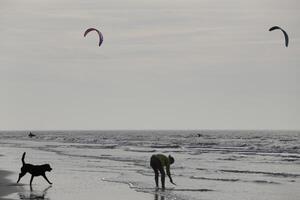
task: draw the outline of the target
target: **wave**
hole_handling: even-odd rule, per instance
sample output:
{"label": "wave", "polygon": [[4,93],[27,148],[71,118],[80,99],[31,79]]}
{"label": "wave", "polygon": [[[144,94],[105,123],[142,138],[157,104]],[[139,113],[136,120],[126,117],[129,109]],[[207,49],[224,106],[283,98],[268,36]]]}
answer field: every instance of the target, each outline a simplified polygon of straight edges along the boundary
{"label": "wave", "polygon": [[136,192],[151,193],[149,194],[159,195],[165,197],[165,199],[169,199],[184,200],[189,199],[189,200],[193,199],[193,198],[185,196],[182,192],[188,193],[193,192],[206,192],[215,191],[211,189],[201,188],[184,188],[168,187],[164,189],[154,187],[148,184],[147,184],[140,182],[133,182],[124,180],[120,180],[108,178],[102,178],[102,181],[125,184],[129,186],[129,188],[135,190]]}
{"label": "wave", "polygon": [[193,179],[208,180],[214,181],[231,182],[250,182],[254,183],[267,184],[279,184],[281,183],[271,181],[263,180],[244,180],[238,179],[222,178],[214,178],[202,177],[192,176],[189,178]]}
{"label": "wave", "polygon": [[270,176],[276,177],[291,178],[296,178],[300,177],[300,174],[287,173],[281,172],[270,172],[260,171],[242,170],[232,170],[222,169],[218,170],[205,168],[196,168],[196,170],[203,171],[210,171],[219,172],[232,173],[249,174],[260,174]]}
{"label": "wave", "polygon": [[231,157],[223,158],[217,158],[217,160],[233,161],[237,161],[245,158],[245,156],[229,156]]}
{"label": "wave", "polygon": [[283,173],[270,172],[258,171],[241,170],[218,170],[222,172],[235,173],[252,174],[261,174],[271,176],[277,177],[290,178],[295,178],[300,177],[300,174]]}
{"label": "wave", "polygon": [[151,153],[152,152],[156,152],[156,150],[154,149],[150,149],[136,148],[129,148],[131,147],[123,149],[126,151],[135,152],[139,152],[143,153],[147,152]]}
{"label": "wave", "polygon": [[170,191],[179,192],[177,191],[186,192],[204,192],[215,191],[211,189],[206,189],[200,188],[202,189],[185,188],[169,188],[167,187],[163,189],[159,188],[152,187],[146,188],[148,187],[140,187],[131,185],[131,187],[130,188],[138,190],[151,190],[160,191],[158,190],[163,191]]}
{"label": "wave", "polygon": [[202,177],[192,176],[189,178],[194,179],[209,180],[218,181],[233,182],[240,181],[240,179],[233,179],[219,178],[212,178]]}
{"label": "wave", "polygon": [[[197,151],[194,154],[214,151],[227,152],[248,153],[252,154],[261,153],[289,153],[300,154],[300,148],[299,144],[300,140],[300,131],[216,131],[208,131],[205,130],[201,131],[35,131],[36,137],[29,139],[27,131],[0,131],[0,140],[7,139],[55,142],[68,143],[110,145],[115,144],[120,147],[133,146],[140,146],[160,149],[167,148],[173,149],[186,148]],[[200,133],[201,137],[196,136]]]}
{"label": "wave", "polygon": [[166,148],[181,148],[181,146],[176,144],[157,144],[155,145],[151,145],[151,148],[163,148],[161,149]]}
{"label": "wave", "polygon": [[272,181],[262,180],[255,180],[251,182],[262,184],[280,184],[280,183]]}
{"label": "wave", "polygon": [[215,190],[209,189],[196,189],[182,188],[167,188],[164,190],[179,191],[194,192],[206,192],[213,191]]}
{"label": "wave", "polygon": [[211,171],[207,168],[196,168],[196,170],[203,171]]}
{"label": "wave", "polygon": [[72,147],[80,149],[114,149],[119,146],[117,145],[119,144],[105,144],[103,145],[69,145],[69,147]]}

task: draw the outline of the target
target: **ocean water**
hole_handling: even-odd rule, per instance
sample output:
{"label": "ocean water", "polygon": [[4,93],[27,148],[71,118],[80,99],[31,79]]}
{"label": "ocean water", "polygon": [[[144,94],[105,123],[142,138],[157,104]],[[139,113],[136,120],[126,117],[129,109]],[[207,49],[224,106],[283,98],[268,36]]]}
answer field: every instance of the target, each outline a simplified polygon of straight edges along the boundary
{"label": "ocean water", "polygon": [[[150,131],[35,131],[36,137],[28,138],[28,132],[22,131],[0,131],[0,144],[18,147],[35,148],[43,151],[54,152],[60,155],[79,158],[76,170],[91,172],[99,171],[105,175],[98,181],[104,181],[112,183],[123,183],[136,192],[150,193],[156,195],[155,199],[167,200],[194,199],[228,200],[239,199],[283,199],[296,200],[300,199],[300,131],[215,131],[211,130],[171,131]],[[167,177],[166,184],[167,190],[163,191],[155,189],[153,170],[149,167],[149,160],[152,154],[158,153],[175,156],[175,163],[171,167],[171,172],[176,186],[169,183]]]}

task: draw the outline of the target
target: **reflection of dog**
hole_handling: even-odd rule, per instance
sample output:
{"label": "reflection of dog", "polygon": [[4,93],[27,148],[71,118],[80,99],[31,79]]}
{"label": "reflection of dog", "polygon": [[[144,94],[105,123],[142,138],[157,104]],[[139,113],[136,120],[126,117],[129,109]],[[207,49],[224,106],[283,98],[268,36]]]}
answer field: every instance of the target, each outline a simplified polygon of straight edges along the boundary
{"label": "reflection of dog", "polygon": [[50,199],[46,197],[47,195],[47,191],[53,186],[51,185],[49,186],[42,191],[33,190],[32,186],[31,188],[30,186],[30,191],[29,195],[27,191],[19,192],[19,195],[20,199],[37,200],[48,200]]}
{"label": "reflection of dog", "polygon": [[32,185],[33,178],[36,176],[43,176],[48,183],[51,184],[52,184],[47,178],[45,174],[46,171],[49,171],[49,173],[52,169],[49,164],[39,165],[26,164],[25,161],[24,162],[26,152],[24,152],[22,157],[22,161],[23,165],[21,169],[21,174],[20,172],[19,177],[17,182],[17,184],[20,180],[27,172],[31,174],[30,186],[31,185]]}

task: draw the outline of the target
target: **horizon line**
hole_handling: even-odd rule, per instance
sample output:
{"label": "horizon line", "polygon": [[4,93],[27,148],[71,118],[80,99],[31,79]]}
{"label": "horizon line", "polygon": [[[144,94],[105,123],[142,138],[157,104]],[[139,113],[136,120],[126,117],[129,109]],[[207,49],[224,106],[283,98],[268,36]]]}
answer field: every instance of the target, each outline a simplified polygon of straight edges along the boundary
{"label": "horizon line", "polygon": [[267,129],[222,129],[218,128],[212,129],[206,129],[208,128],[202,129],[198,128],[192,129],[163,129],[165,128],[158,129],[152,128],[154,129],[4,129],[0,129],[0,132],[6,132],[4,131],[13,132],[24,132],[22,131],[34,132],[54,131],[72,131],[76,132],[85,131],[92,131],[90,132],[99,131],[300,131],[300,129],[271,129],[273,128]]}

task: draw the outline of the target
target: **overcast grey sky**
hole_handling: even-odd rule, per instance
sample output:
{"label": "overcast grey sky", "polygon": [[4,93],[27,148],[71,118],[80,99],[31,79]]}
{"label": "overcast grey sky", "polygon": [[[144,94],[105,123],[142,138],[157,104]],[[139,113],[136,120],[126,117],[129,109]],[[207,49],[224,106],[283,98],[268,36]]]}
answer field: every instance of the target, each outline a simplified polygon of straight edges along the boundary
{"label": "overcast grey sky", "polygon": [[[0,0],[0,129],[176,129],[300,129],[300,0],[139,0]],[[97,47],[98,39],[92,32],[84,39],[83,34],[88,27],[98,28],[104,34],[104,42],[101,48]],[[290,46],[285,48],[282,34],[278,31],[268,32],[272,25],[279,25],[290,34]]]}

